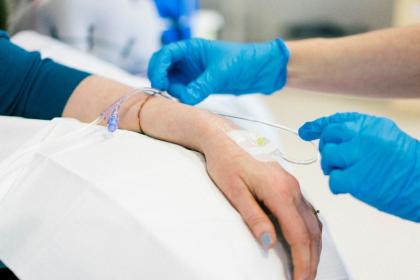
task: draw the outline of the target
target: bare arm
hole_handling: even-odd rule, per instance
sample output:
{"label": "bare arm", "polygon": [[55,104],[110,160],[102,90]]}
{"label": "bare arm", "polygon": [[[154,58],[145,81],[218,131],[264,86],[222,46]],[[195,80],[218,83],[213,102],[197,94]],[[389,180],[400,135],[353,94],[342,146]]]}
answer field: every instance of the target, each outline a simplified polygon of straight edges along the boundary
{"label": "bare arm", "polygon": [[420,25],[390,29],[336,39],[313,39],[298,41],[292,41],[287,44],[291,52],[288,77],[288,85],[292,87],[319,91],[350,94],[375,97],[420,97]]}
{"label": "bare arm", "polygon": [[[142,94],[126,103],[122,109],[121,124],[123,129],[139,131],[139,121],[144,132],[150,136],[182,145],[200,152],[204,154],[209,175],[231,203],[238,211],[258,241],[266,248],[274,246],[276,239],[275,228],[258,203],[263,203],[279,221],[283,233],[291,248],[294,267],[294,279],[314,279],[318,265],[321,248],[321,226],[313,212],[313,207],[303,198],[297,180],[289,174],[278,164],[257,161],[243,150],[227,136],[226,131],[232,128],[232,124],[223,119],[196,108],[173,102],[161,97],[152,97],[144,106],[138,120],[138,112],[147,95]],[[104,109],[121,97],[132,91],[129,87],[103,78],[92,76],[83,81],[72,94],[65,108],[63,116],[76,118],[86,122],[92,121]]]}

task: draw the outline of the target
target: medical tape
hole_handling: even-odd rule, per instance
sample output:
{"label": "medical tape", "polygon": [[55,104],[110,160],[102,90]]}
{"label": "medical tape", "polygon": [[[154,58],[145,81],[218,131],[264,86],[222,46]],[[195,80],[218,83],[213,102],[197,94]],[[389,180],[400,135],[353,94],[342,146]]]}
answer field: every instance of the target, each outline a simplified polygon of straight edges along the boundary
{"label": "medical tape", "polygon": [[231,139],[249,154],[259,161],[269,162],[273,162],[277,161],[277,152],[278,148],[275,144],[265,137],[261,135],[249,131],[243,130],[233,130],[227,133],[230,139]]}

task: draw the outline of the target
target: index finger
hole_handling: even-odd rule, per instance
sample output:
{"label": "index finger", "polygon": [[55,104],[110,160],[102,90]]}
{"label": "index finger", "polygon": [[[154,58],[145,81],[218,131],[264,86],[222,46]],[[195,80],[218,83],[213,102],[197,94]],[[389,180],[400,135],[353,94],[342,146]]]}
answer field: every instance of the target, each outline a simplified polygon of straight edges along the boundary
{"label": "index finger", "polygon": [[359,119],[362,115],[358,113],[338,113],[333,115],[325,117],[320,118],[311,122],[307,122],[299,128],[299,135],[303,140],[310,141],[320,138],[325,128],[332,124],[355,121],[355,120]]}
{"label": "index finger", "polygon": [[148,70],[148,78],[150,79],[152,87],[162,90],[168,90],[170,85],[169,84],[169,78],[168,76],[169,70],[173,64],[181,60],[185,57],[187,48],[186,43],[184,41],[171,44],[162,48],[158,51],[154,53],[149,63]]}

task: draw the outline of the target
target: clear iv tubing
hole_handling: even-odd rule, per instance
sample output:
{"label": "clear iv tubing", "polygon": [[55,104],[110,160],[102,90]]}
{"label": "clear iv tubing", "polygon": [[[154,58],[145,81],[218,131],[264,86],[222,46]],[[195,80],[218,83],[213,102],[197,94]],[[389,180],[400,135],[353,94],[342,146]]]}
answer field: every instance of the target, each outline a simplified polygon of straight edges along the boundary
{"label": "clear iv tubing", "polygon": [[[264,125],[273,128],[279,129],[285,131],[298,137],[298,132],[292,128],[282,125],[263,121],[241,116],[231,115],[223,112],[211,111],[209,112],[223,117],[241,120],[250,122]],[[290,163],[297,165],[309,165],[317,162],[319,158],[316,145],[312,142],[306,142],[311,145],[313,149],[313,156],[310,158],[301,160],[293,159],[280,152],[278,149],[279,156],[284,160]],[[159,95],[171,100],[177,100],[164,92],[153,88],[144,88],[142,89],[146,94],[153,95]]]}

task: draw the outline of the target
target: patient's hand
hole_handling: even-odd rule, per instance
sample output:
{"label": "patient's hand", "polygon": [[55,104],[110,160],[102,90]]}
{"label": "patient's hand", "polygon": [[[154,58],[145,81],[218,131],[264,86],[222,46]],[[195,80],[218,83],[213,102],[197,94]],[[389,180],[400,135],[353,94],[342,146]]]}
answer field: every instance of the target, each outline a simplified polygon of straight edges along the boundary
{"label": "patient's hand", "polygon": [[281,227],[283,235],[291,247],[294,268],[293,279],[315,279],[321,251],[321,236],[322,226],[317,217],[312,206],[306,201],[301,192],[298,181],[281,167],[278,163],[257,161],[233,143],[225,140],[217,141],[213,138],[204,150],[207,162],[207,168],[210,176],[233,205],[239,212],[255,236],[264,247],[272,247],[276,241],[275,229],[267,215],[258,204],[263,203],[277,219]]}

